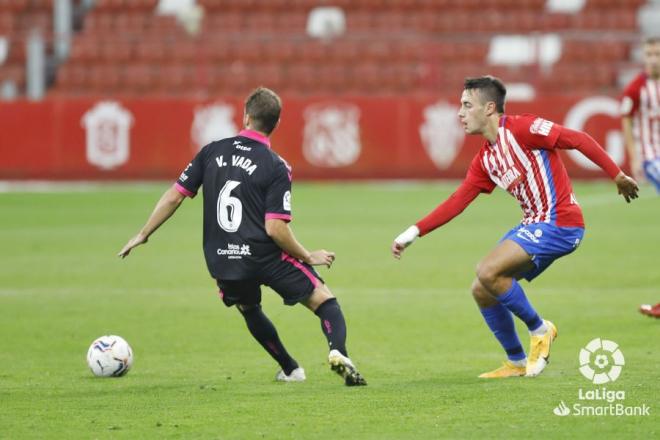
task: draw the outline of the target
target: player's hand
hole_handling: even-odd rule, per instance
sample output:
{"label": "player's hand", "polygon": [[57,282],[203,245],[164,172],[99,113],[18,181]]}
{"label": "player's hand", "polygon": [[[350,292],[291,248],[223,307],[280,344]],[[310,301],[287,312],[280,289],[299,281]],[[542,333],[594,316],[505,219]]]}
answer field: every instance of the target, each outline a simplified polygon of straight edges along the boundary
{"label": "player's hand", "polygon": [[416,225],[413,225],[396,237],[391,247],[391,251],[395,259],[400,259],[402,254],[406,247],[413,243],[415,239],[419,236],[420,231]]}
{"label": "player's hand", "polygon": [[394,241],[392,244],[391,249],[392,255],[393,253],[394,258],[399,259],[400,259],[402,254],[406,247],[407,246],[405,246]]}
{"label": "player's hand", "polygon": [[638,194],[639,188],[637,182],[633,179],[621,172],[615,177],[615,183],[618,189],[618,193],[622,195],[628,204],[633,199],[638,198]]}
{"label": "player's hand", "polygon": [[147,243],[148,239],[144,234],[138,233],[137,235],[130,239],[126,245],[122,249],[118,254],[119,257],[124,258],[129,255],[132,249],[142,244]]}
{"label": "player's hand", "polygon": [[312,251],[309,257],[306,262],[311,265],[314,266],[324,265],[330,268],[335,259],[335,253],[322,249],[320,250]]}

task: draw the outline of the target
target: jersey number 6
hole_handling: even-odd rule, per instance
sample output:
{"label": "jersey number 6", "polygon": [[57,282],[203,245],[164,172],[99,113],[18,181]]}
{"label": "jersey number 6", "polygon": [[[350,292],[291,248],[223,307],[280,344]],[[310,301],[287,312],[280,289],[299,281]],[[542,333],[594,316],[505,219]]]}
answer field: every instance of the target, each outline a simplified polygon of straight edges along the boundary
{"label": "jersey number 6", "polygon": [[238,230],[242,220],[242,203],[237,197],[233,197],[230,195],[233,190],[240,185],[241,182],[230,180],[228,180],[220,191],[217,204],[217,220],[220,227],[227,232],[233,233]]}

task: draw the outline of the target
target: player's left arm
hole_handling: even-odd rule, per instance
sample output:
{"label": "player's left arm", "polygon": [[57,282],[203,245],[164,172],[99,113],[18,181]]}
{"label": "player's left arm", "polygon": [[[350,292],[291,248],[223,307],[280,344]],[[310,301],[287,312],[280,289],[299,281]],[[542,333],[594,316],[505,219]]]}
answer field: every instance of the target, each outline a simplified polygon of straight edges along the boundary
{"label": "player's left arm", "polygon": [[277,156],[274,160],[273,179],[268,185],[265,200],[265,206],[266,210],[264,222],[264,227],[267,235],[287,254],[312,266],[321,265],[331,266],[335,258],[335,253],[321,249],[310,252],[297,240],[289,224],[292,219],[291,192],[292,168],[282,159]]}
{"label": "player's left arm", "polygon": [[545,149],[575,149],[579,151],[602,169],[614,180],[619,192],[628,203],[633,199],[638,197],[638,186],[635,180],[626,175],[621,170],[600,145],[590,136],[584,132],[573,130],[534,115],[526,114],[517,118],[513,127],[515,137],[532,148]]}
{"label": "player's left arm", "polygon": [[267,233],[280,248],[289,255],[306,263],[313,266],[320,265],[324,265],[330,268],[335,259],[335,253],[322,249],[309,252],[296,238],[287,221],[276,218],[270,218],[265,220],[265,229]]}
{"label": "player's left arm", "polygon": [[561,126],[556,126],[558,134],[555,144],[555,148],[566,149],[574,149],[578,150],[607,173],[614,181],[617,187],[618,191],[628,203],[633,199],[637,198],[639,189],[637,182],[632,178],[626,175],[610,157],[600,145],[589,135],[583,132],[574,130]]}
{"label": "player's left arm", "polygon": [[131,238],[118,254],[119,257],[124,258],[129,255],[132,249],[147,242],[150,236],[166,221],[171,217],[185,199],[185,195],[183,194],[173,184],[161,197],[148,219],[146,223],[142,228],[135,236]]}

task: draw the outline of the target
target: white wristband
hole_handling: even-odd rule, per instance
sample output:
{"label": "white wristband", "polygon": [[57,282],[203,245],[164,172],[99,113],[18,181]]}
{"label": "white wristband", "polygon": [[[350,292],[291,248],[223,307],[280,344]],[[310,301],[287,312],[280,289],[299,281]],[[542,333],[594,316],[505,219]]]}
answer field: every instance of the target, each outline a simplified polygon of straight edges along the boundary
{"label": "white wristband", "polygon": [[408,246],[419,236],[420,231],[416,225],[412,225],[398,236],[396,237],[395,242],[401,245]]}

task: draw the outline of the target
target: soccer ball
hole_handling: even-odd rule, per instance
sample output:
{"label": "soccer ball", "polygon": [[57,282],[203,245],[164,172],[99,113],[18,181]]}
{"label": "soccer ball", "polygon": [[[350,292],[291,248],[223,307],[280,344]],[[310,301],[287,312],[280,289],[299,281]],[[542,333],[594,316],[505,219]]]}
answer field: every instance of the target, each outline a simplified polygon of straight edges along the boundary
{"label": "soccer ball", "polygon": [[133,362],[133,353],[131,347],[122,337],[114,335],[108,335],[97,338],[93,341],[87,352],[87,363],[93,374],[100,377],[117,377],[125,375],[131,367]]}

